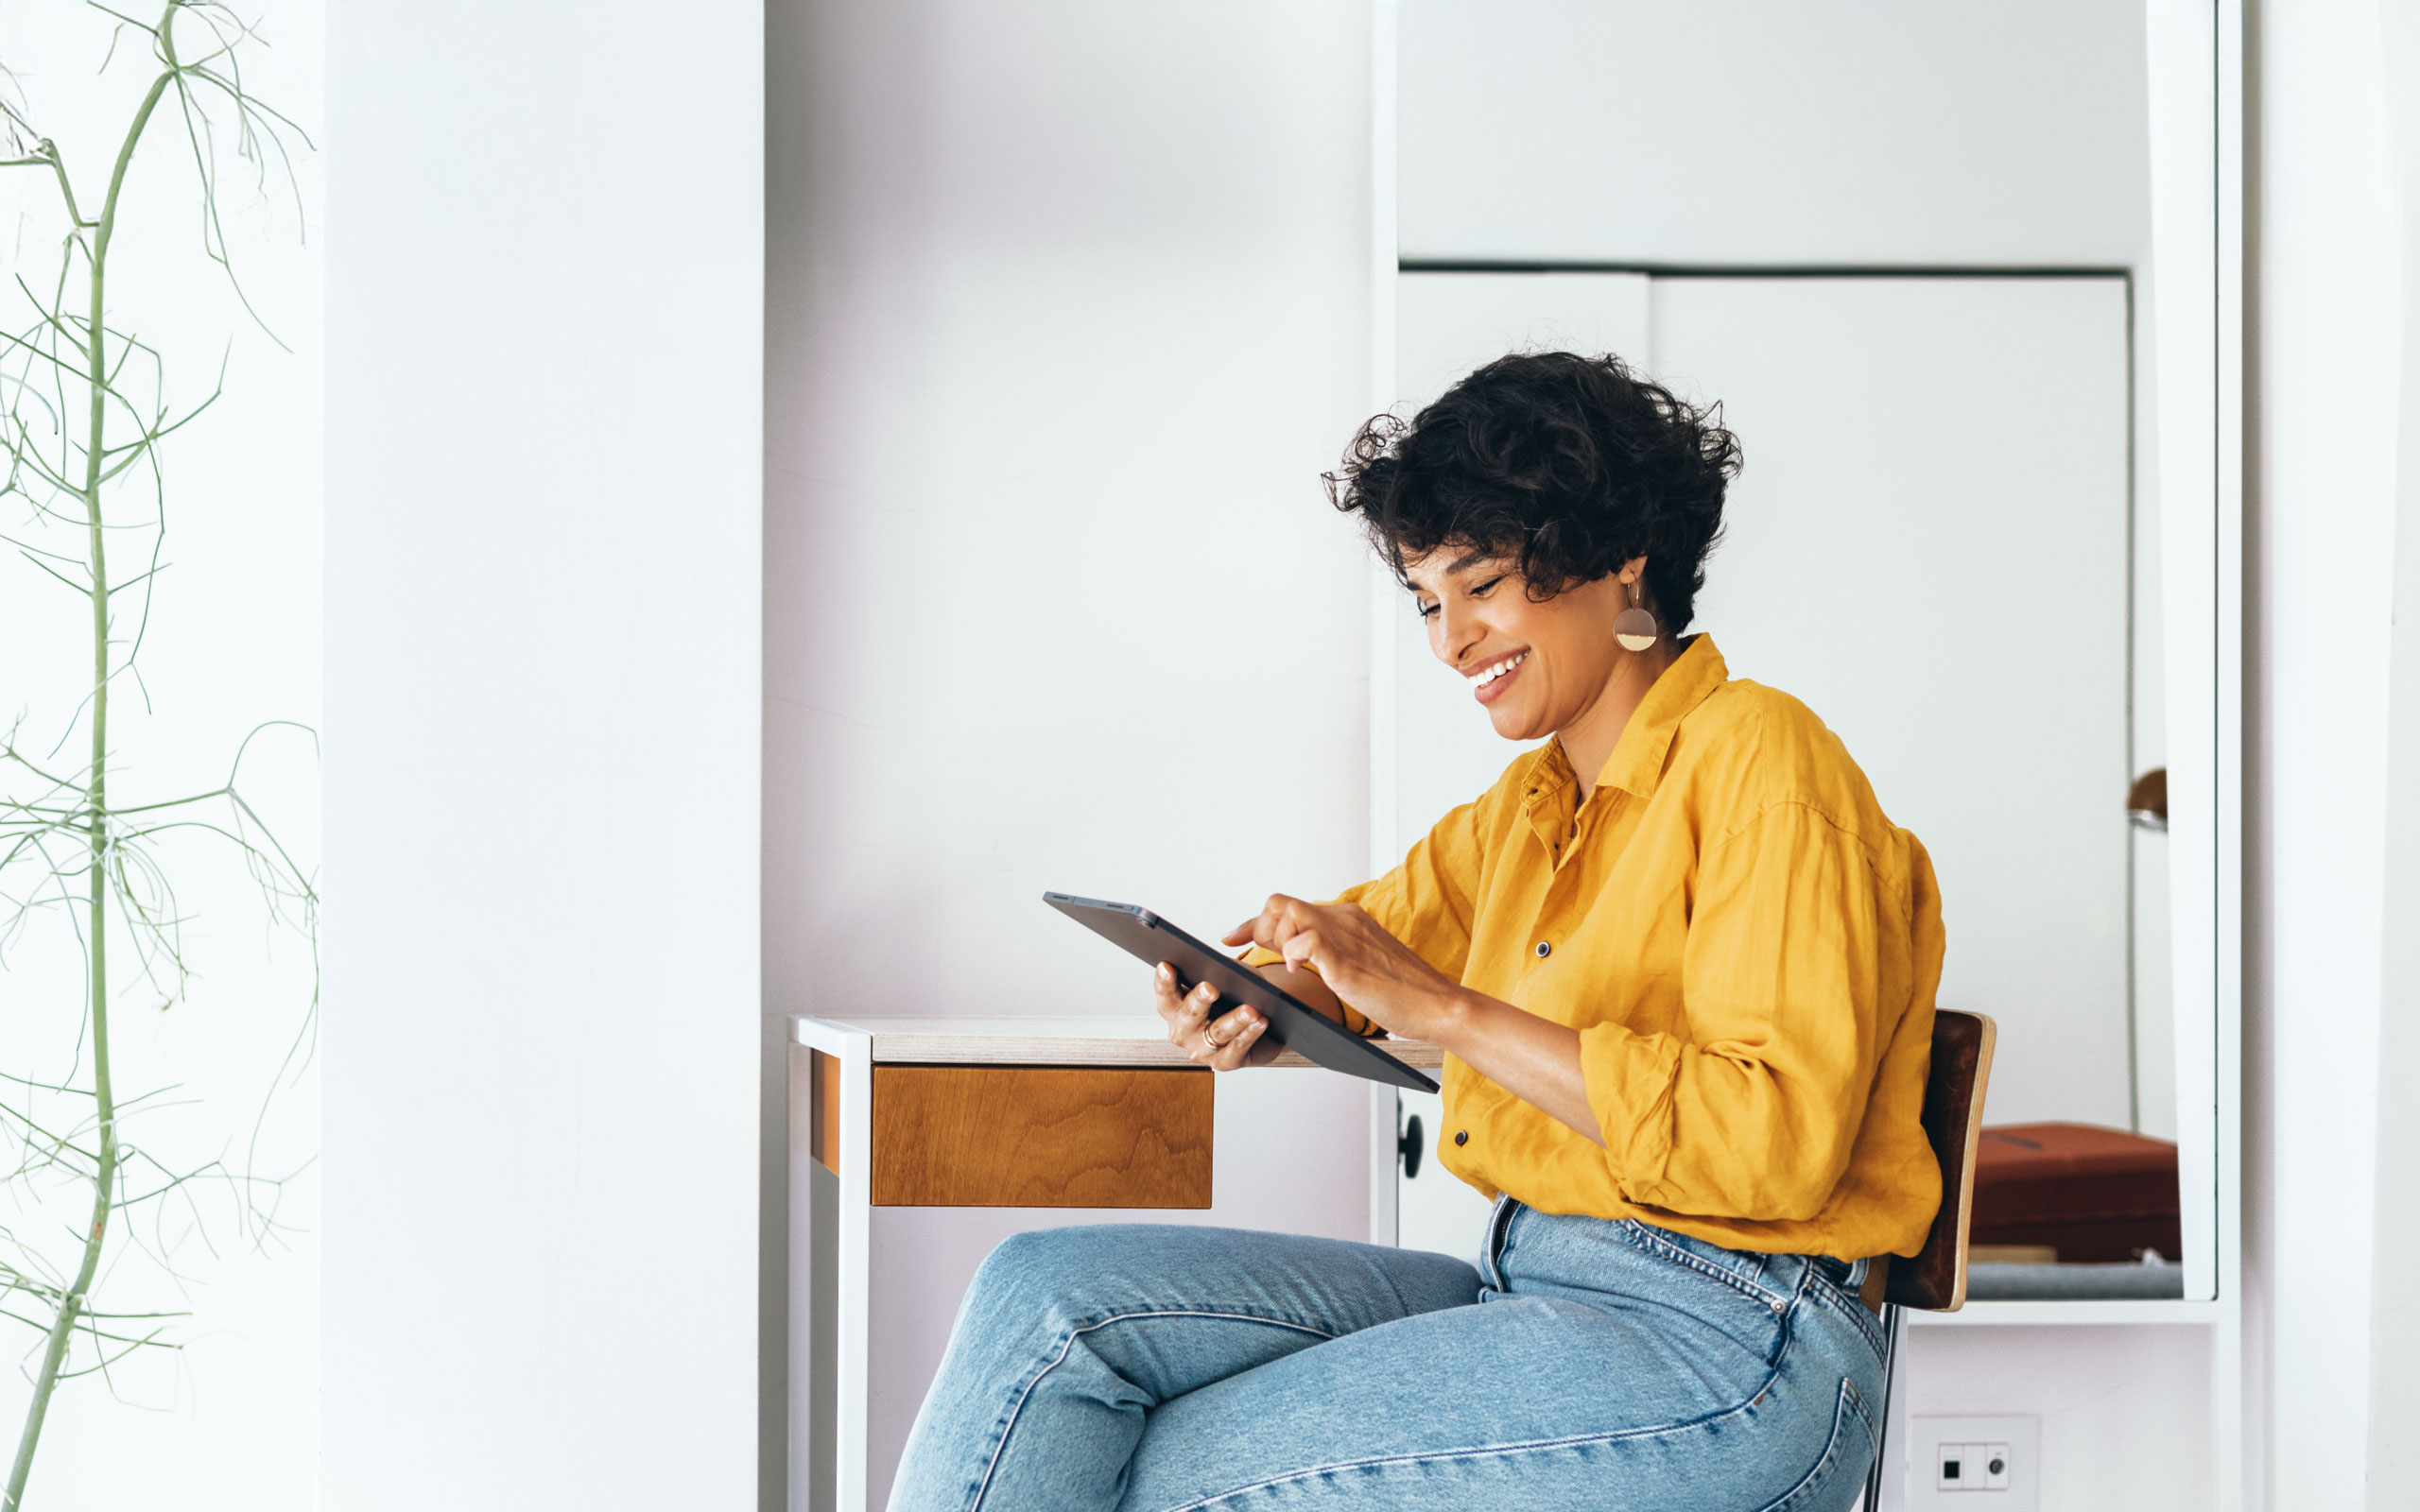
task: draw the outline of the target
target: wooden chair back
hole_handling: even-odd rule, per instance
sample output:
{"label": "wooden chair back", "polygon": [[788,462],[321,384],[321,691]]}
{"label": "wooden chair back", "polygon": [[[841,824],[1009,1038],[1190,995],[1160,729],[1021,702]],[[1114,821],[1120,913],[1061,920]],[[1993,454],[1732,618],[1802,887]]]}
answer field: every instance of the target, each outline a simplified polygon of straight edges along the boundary
{"label": "wooden chair back", "polygon": [[1996,1029],[1989,1016],[1946,1009],[1935,1011],[1930,1063],[1921,1121],[1941,1170],[1943,1199],[1922,1250],[1912,1259],[1892,1260],[1883,1299],[1897,1306],[1946,1312],[1962,1308],[1966,1295],[1969,1232],[1976,1157]]}

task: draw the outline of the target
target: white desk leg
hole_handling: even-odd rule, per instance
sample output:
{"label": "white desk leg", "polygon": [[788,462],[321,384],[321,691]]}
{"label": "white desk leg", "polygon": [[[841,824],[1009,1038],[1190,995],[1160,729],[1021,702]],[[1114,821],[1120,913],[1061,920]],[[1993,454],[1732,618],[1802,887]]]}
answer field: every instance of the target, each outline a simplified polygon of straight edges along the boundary
{"label": "white desk leg", "polygon": [[[799,1020],[791,1060],[792,1135],[792,1316],[794,1332],[804,1323],[804,1361],[794,1338],[792,1358],[803,1366],[808,1390],[794,1394],[789,1505],[793,1512],[873,1512],[868,1503],[869,1293],[871,1255],[872,1038],[863,1032],[821,1021]],[[833,1058],[838,1067],[838,1176],[816,1160],[809,1149],[815,1080],[810,1050]]]}
{"label": "white desk leg", "polygon": [[1394,1089],[1373,1083],[1370,1093],[1370,1244],[1393,1246],[1399,1244],[1398,1182],[1400,1103]]}
{"label": "white desk leg", "polygon": [[856,1033],[842,1054],[842,1140],[845,1152],[840,1180],[838,1359],[839,1380],[837,1512],[869,1512],[867,1451],[869,1429],[872,1116],[872,1038]]}

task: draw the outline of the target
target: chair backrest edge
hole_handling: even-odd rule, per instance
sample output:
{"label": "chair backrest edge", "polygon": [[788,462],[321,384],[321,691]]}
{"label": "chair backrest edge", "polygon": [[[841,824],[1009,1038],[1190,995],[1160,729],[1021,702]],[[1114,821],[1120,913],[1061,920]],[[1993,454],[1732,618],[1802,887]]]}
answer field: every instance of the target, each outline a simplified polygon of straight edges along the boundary
{"label": "chair backrest edge", "polygon": [[1932,1030],[1931,1058],[1922,1113],[1927,1140],[1941,1172],[1942,1204],[1916,1256],[1892,1263],[1884,1298],[1894,1305],[1939,1312],[1958,1311],[1965,1300],[1973,1186],[1980,1127],[1997,1029],[1989,1016],[1950,1009],[1936,1009]]}
{"label": "chair backrest edge", "polygon": [[1996,1038],[1996,1022],[1987,1015],[1972,1014],[1981,1027],[1973,1085],[1968,1094],[1962,1143],[1956,1233],[1955,1284],[1951,1300],[1942,1311],[1954,1312],[1962,1309],[1966,1300],[1973,1197],[1980,1131]]}

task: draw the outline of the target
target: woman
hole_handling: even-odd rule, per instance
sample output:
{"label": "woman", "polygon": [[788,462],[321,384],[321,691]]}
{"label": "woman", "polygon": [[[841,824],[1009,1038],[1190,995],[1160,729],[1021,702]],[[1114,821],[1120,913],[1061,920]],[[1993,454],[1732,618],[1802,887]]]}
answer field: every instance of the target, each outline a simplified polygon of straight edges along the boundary
{"label": "woman", "polygon": [[[1289,1236],[1174,1227],[1100,1226],[1020,1235],[1000,1246],[973,1284],[892,1495],[892,1512],[1241,1509],[1848,1508],[1873,1453],[1883,1335],[1858,1293],[1876,1258],[1918,1250],[1939,1200],[1938,1172],[1918,1124],[1944,934],[1925,850],[1888,820],[1842,745],[1794,698],[1730,677],[1709,636],[1685,637],[1738,449],[1716,420],[1607,357],[1507,356],[1475,372],[1406,426],[1383,416],[1364,427],[1329,487],[1413,593],[1436,654],[1464,676],[1500,735],[1536,741],[1483,797],[1448,814],[1392,873],[1323,904],[1280,895],[1227,938],[1290,990],[1357,1029],[1431,1040],[1448,1052],[1441,1160],[1496,1202],[1477,1267],[1436,1254]],[[1251,1008],[1209,1018],[1206,988],[1180,998],[1162,966],[1157,1007],[1193,1059],[1224,1072],[1273,1055]]]}

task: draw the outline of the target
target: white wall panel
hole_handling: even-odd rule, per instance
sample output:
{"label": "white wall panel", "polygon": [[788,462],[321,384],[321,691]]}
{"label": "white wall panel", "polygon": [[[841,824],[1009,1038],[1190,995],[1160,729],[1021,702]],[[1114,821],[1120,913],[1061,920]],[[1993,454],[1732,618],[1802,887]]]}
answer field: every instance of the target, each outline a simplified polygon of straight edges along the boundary
{"label": "white wall panel", "polygon": [[2369,1435],[2409,1425],[2369,1422],[2369,1316],[2377,1117],[2390,644],[2394,563],[2396,435],[2401,383],[2402,257],[2377,5],[2260,8],[2257,442],[2253,455],[2255,579],[2248,587],[2247,850],[2255,860],[2244,916],[2255,948],[2247,960],[2246,1265],[2252,1282],[2249,1349],[2273,1363],[2246,1391],[2268,1429],[2270,1504],[2282,1510],[2362,1505]]}
{"label": "white wall panel", "polygon": [[[2383,950],[2378,1065],[2399,1069],[2420,1061],[2420,301],[2411,296],[2420,285],[2420,4],[2396,0],[2384,10],[2388,96],[2395,136],[2402,304],[2396,460],[2395,564],[2390,638]],[[2368,1470],[2376,1506],[2392,1506],[2400,1488],[2420,1485],[2420,1436],[2400,1429],[2420,1415],[2420,1375],[2411,1366],[2420,1343],[2420,1296],[2406,1286],[2374,1286],[2370,1341],[2369,1421],[2395,1426],[2369,1434]],[[2420,1210],[2410,1197],[2420,1186],[2420,1099],[2381,1094],[2377,1109],[2374,1275],[2390,1276],[2420,1246]]]}
{"label": "white wall panel", "polygon": [[755,1495],[763,9],[750,0],[665,9],[604,0],[571,17],[549,8],[426,0],[331,7],[329,43],[326,1238],[322,1503],[334,1512],[427,1506],[511,1509],[746,1506]]}

